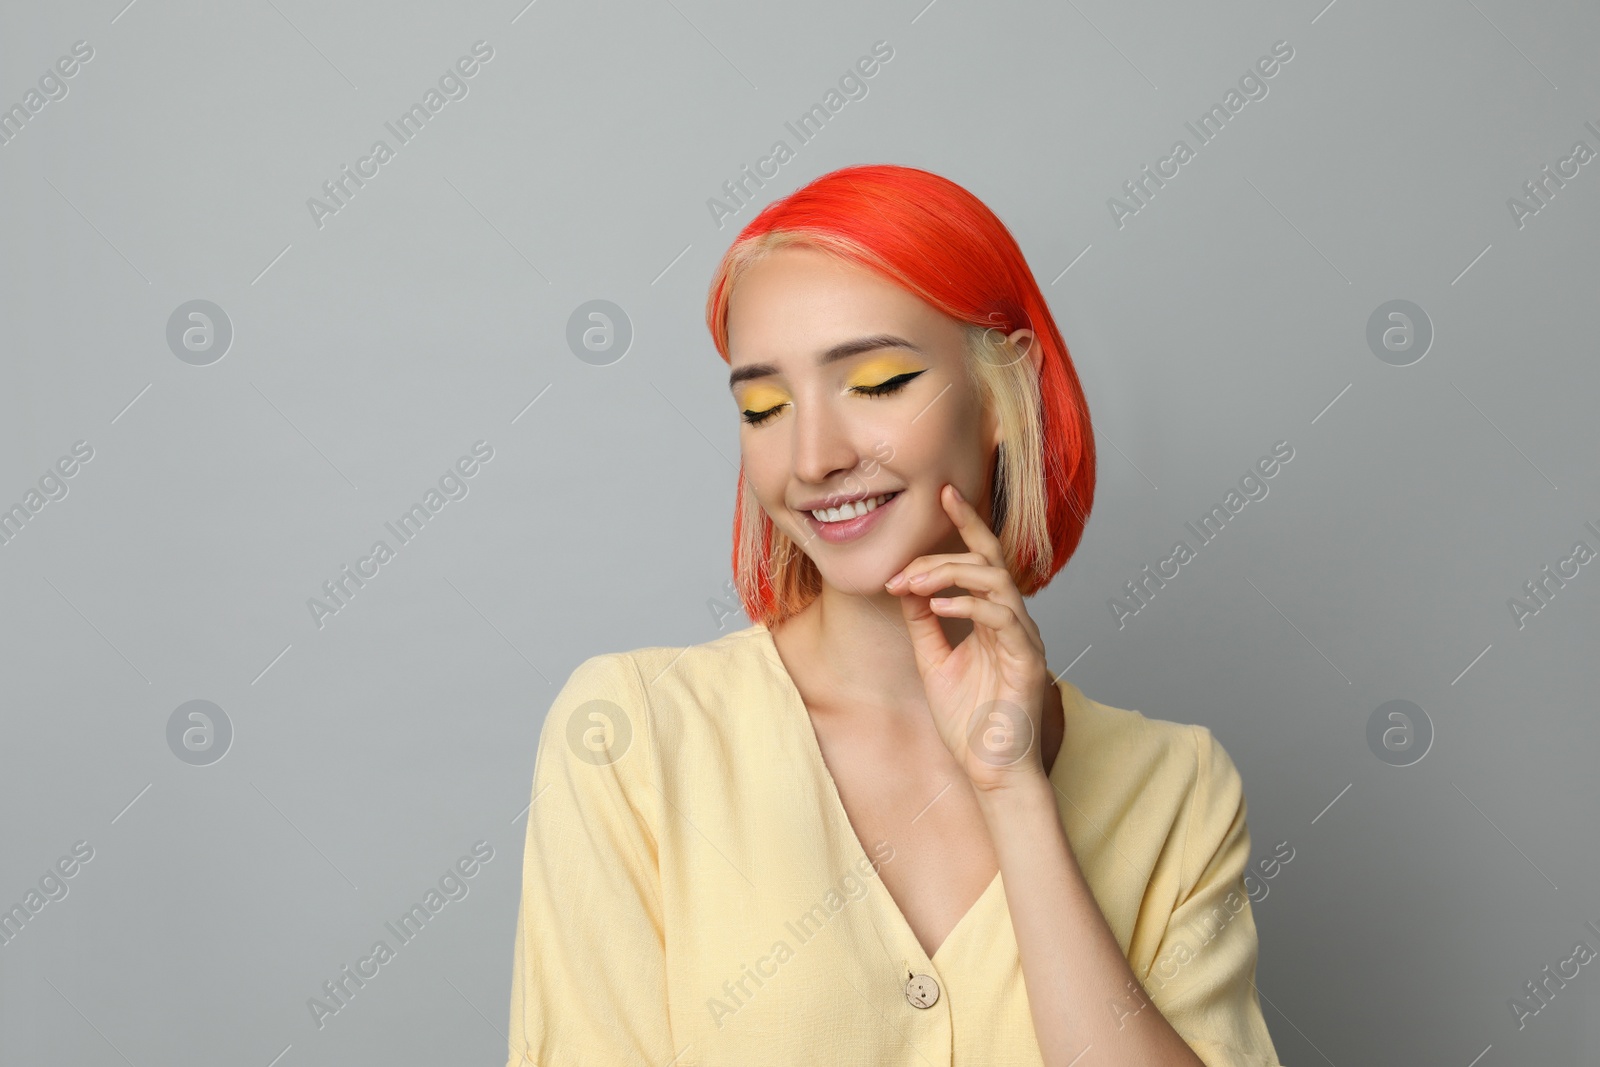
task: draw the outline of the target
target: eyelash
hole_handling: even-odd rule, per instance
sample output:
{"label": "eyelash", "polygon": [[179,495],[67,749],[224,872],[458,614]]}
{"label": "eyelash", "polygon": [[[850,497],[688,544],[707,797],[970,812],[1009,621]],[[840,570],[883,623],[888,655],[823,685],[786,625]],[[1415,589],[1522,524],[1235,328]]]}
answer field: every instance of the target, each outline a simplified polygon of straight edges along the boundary
{"label": "eyelash", "polygon": [[[915,371],[894,376],[875,386],[854,387],[852,391],[864,396],[877,397],[889,395],[898,391],[925,371]],[[743,420],[750,425],[759,425],[777,413],[784,405],[777,405],[762,412],[756,413],[746,411],[742,412]]]}

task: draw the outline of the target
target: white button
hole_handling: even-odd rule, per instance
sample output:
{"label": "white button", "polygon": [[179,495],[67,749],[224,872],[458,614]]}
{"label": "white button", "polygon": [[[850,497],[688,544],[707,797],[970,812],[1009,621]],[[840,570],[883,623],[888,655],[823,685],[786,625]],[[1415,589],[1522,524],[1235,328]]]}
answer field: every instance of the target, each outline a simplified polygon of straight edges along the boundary
{"label": "white button", "polygon": [[905,994],[908,1001],[912,1006],[922,1009],[930,1008],[938,999],[940,992],[937,982],[930,975],[920,974],[910,977],[905,985]]}

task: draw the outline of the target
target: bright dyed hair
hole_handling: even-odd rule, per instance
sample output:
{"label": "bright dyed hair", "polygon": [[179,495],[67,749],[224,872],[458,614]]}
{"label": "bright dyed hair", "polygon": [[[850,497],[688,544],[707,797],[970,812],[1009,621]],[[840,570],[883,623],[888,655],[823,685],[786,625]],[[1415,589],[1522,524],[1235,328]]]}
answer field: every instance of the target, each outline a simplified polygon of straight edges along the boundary
{"label": "bright dyed hair", "polygon": [[[706,322],[720,356],[731,365],[727,331],[728,300],[742,274],[777,248],[797,244],[813,247],[880,276],[967,326],[969,378],[1002,427],[991,490],[993,524],[1010,574],[1024,597],[1039,591],[1065,565],[1078,546],[1093,503],[1096,452],[1087,404],[1065,343],[1015,239],[998,217],[970,192],[946,178],[912,167],[876,163],[833,170],[765,208],[745,226],[724,256],[712,278],[706,308]],[[821,592],[821,576],[813,561],[771,521],[747,485],[741,463],[733,528],[733,572],[746,616],[771,627],[806,607]],[[1039,374],[1007,339],[1011,331],[1030,328],[1042,353]]]}

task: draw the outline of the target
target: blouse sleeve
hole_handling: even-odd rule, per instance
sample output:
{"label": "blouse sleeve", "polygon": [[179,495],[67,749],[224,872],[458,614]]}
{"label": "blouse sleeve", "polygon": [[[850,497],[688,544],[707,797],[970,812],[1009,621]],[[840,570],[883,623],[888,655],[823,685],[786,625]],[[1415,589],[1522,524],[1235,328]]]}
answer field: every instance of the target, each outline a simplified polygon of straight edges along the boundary
{"label": "blouse sleeve", "polygon": [[1242,778],[1228,754],[1205,726],[1191,726],[1197,750],[1198,773],[1185,836],[1183,872],[1186,876],[1144,986],[1151,1000],[1207,1067],[1279,1067],[1277,1054],[1263,1017],[1254,983],[1259,940],[1242,877],[1251,853]]}
{"label": "blouse sleeve", "polygon": [[662,806],[644,688],[636,667],[624,654],[596,655],[578,666],[553,701],[540,732],[529,811],[514,951],[508,1067],[576,1067],[595,1064],[666,1064],[674,1059],[666,1002],[664,924],[657,853]]}

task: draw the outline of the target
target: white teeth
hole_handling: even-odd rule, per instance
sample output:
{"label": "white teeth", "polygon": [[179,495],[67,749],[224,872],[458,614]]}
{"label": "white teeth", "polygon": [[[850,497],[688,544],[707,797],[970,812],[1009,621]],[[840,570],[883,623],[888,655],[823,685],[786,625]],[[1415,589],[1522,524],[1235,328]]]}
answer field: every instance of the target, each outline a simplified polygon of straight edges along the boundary
{"label": "white teeth", "polygon": [[848,503],[840,507],[822,510],[814,510],[810,513],[819,521],[832,523],[843,521],[863,515],[886,502],[892,494],[884,494],[866,500]]}

